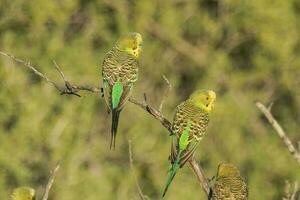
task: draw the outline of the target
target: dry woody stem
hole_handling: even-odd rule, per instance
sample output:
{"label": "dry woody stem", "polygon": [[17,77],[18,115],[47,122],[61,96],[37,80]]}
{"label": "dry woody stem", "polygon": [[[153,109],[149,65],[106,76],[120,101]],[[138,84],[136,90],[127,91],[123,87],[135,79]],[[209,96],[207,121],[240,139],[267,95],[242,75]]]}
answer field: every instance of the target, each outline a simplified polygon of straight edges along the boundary
{"label": "dry woody stem", "polygon": [[[75,85],[66,80],[65,76],[56,62],[54,61],[55,68],[58,72],[62,78],[64,82],[64,87],[57,86],[58,84],[36,69],[32,64],[7,53],[0,51],[0,54],[9,58],[18,63],[23,65],[32,71],[38,76],[46,80],[50,84],[58,91],[59,91],[61,95],[73,95],[78,97],[82,97],[77,93],[83,90],[88,92],[97,93],[102,93],[102,88],[92,86],[84,85]],[[146,94],[144,94],[144,101],[139,101],[131,97],[129,101],[134,104],[141,108],[150,114],[155,118],[167,129],[170,134],[171,132],[171,122],[166,118],[164,116],[161,112],[166,98],[167,98],[168,94],[171,89],[171,85],[167,78],[164,75],[163,77],[166,82],[168,87],[162,99],[159,109],[154,108],[148,104]],[[203,172],[203,170],[196,160],[194,158],[189,162],[191,168],[198,180],[204,192],[208,196],[210,189],[209,183]],[[43,200],[47,200],[47,197],[44,196]],[[52,182],[50,186],[51,189]],[[55,172],[54,175],[55,177]]]}
{"label": "dry woody stem", "polygon": [[44,195],[42,199],[43,200],[47,200],[49,195],[49,193],[53,184],[56,174],[60,167],[60,161],[57,162],[59,163],[57,163],[55,168],[51,171],[51,175],[48,182],[46,187],[45,190]]}
{"label": "dry woody stem", "polygon": [[43,73],[39,71],[29,62],[18,58],[10,54],[0,51],[0,54],[9,58],[15,61],[16,62],[21,64],[32,71],[35,74],[41,78],[45,80],[50,84],[55,87],[55,89],[59,91],[61,95],[67,94],[70,95],[74,95],[79,97],[81,96],[77,93],[82,90],[83,90],[91,92],[98,93],[102,90],[101,89],[96,87],[85,85],[79,85],[79,86],[72,84],[65,79],[65,76],[58,66],[54,60],[55,69],[59,72],[59,73],[64,81],[64,88],[61,87],[47,76]]}
{"label": "dry woody stem", "polygon": [[300,166],[300,154],[299,150],[297,150],[289,138],[284,131],[281,126],[273,116],[271,112],[271,106],[268,108],[265,106],[260,102],[256,102],[256,105],[258,109],[262,112],[274,129],[278,135],[280,137],[290,153]]}
{"label": "dry woody stem", "polygon": [[298,184],[296,181],[293,185],[288,181],[286,181],[285,184],[285,195],[282,200],[297,200],[299,196],[299,191]]}

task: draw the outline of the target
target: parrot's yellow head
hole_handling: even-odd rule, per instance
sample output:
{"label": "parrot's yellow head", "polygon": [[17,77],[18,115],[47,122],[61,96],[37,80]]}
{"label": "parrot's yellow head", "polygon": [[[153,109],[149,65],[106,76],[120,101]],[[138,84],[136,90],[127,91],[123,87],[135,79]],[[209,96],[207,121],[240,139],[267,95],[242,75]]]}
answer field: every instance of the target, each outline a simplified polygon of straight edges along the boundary
{"label": "parrot's yellow head", "polygon": [[193,104],[195,106],[209,113],[213,110],[215,101],[216,99],[216,94],[214,91],[210,90],[198,90],[194,92],[190,95],[190,100]]}
{"label": "parrot's yellow head", "polygon": [[127,33],[127,34],[120,37],[116,44],[117,48],[137,58],[139,57],[142,50],[142,38],[141,34],[134,32],[130,32],[132,33]]}
{"label": "parrot's yellow head", "polygon": [[218,168],[217,177],[228,177],[233,176],[235,177],[240,176],[240,173],[237,167],[232,164],[220,163],[222,164],[219,164]]}
{"label": "parrot's yellow head", "polygon": [[29,187],[21,187],[14,189],[14,190],[11,196],[11,200],[35,200],[35,190]]}

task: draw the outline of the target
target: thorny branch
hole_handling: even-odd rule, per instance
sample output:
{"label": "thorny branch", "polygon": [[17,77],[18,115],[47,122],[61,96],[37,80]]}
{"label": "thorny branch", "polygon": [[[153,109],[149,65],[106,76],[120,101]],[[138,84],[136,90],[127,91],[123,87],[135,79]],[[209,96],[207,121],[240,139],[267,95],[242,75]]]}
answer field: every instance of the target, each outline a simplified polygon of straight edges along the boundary
{"label": "thorny branch", "polygon": [[147,196],[143,194],[142,190],[138,181],[137,176],[135,172],[133,162],[132,149],[131,140],[128,140],[129,150],[128,148],[129,154],[130,167],[134,177],[135,183],[138,191],[139,197],[140,195],[141,200],[147,200],[151,199]]}
{"label": "thorny branch", "polygon": [[[92,86],[84,85],[80,86],[74,85],[69,82],[65,79],[65,76],[56,63],[54,62],[55,67],[64,81],[65,86],[62,90],[55,82],[50,79],[44,74],[39,71],[29,62],[27,62],[12,55],[0,51],[0,55],[1,54],[13,60],[14,61],[23,65],[34,72],[38,76],[46,80],[47,82],[55,87],[55,89],[59,91],[61,95],[74,95],[80,97],[78,92],[83,90],[94,93],[100,93],[103,89]],[[161,111],[154,108],[148,104],[146,94],[144,94],[144,101],[139,101],[131,97],[129,100],[132,103],[138,106],[150,114],[159,121],[160,121],[163,126],[167,129],[170,134],[171,132],[171,122],[166,118],[164,116]],[[208,179],[205,176],[201,167],[194,158],[189,162],[191,168],[195,174],[204,192],[208,196],[210,188]],[[166,97],[163,97],[162,102],[159,106],[162,108]],[[167,82],[169,88],[171,88],[171,85],[167,79],[164,80]],[[169,91],[164,95],[167,96]],[[46,198],[42,200],[47,200]]]}
{"label": "thorny branch", "polygon": [[60,161],[57,162],[59,163],[57,163],[55,168],[51,171],[51,175],[48,182],[46,187],[45,190],[44,195],[42,199],[42,200],[46,200],[48,199],[49,191],[50,191],[54,181],[56,174],[60,167]]}
{"label": "thorny branch", "polygon": [[284,131],[281,126],[273,116],[271,112],[272,103],[268,108],[261,103],[262,102],[257,101],[256,104],[257,107],[264,115],[282,140],[285,145],[290,153],[300,166],[300,154],[299,150],[296,149],[289,138]]}

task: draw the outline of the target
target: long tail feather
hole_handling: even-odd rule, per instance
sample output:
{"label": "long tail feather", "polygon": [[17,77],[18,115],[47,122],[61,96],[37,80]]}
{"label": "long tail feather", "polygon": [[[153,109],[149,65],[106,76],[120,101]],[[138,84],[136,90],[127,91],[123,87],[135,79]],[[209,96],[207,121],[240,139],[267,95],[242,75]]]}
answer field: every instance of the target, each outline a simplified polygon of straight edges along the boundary
{"label": "long tail feather", "polygon": [[163,193],[162,197],[164,197],[171,183],[175,176],[178,169],[179,169],[179,164],[177,160],[171,167],[170,171],[169,172],[168,177]]}
{"label": "long tail feather", "polygon": [[115,144],[117,132],[118,125],[119,119],[119,115],[121,110],[114,109],[112,112],[112,121],[111,132],[111,136],[110,149],[114,149],[115,148]]}
{"label": "long tail feather", "polygon": [[119,115],[121,110],[121,108],[119,108],[120,101],[123,93],[123,87],[122,83],[118,81],[118,82],[115,83],[112,89],[112,100],[111,104],[112,108],[112,119],[111,134],[111,138],[110,149],[114,149],[115,147],[115,143],[117,131],[119,119]]}

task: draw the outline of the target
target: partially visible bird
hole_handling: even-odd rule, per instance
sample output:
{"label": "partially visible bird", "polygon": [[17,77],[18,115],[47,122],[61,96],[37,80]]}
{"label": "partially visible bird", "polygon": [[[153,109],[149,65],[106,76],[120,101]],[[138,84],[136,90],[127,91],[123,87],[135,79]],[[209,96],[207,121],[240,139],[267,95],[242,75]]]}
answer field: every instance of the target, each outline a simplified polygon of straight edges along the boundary
{"label": "partially visible bird", "polygon": [[246,184],[242,178],[239,171],[237,167],[232,164],[227,164],[223,163],[218,166],[218,171],[216,177],[215,182],[212,188],[212,199],[215,200],[247,200],[248,198],[248,189]]}
{"label": "partially visible bird", "polygon": [[172,139],[171,152],[169,157],[171,164],[168,175],[168,179],[165,187],[163,193],[163,197],[164,197],[178,169],[184,166],[185,163],[190,160],[193,156],[198,143],[203,137],[206,131],[209,121],[211,112],[214,108],[214,104],[216,99],[216,95],[214,91],[210,90],[197,90],[185,101],[178,105],[173,121],[172,128]]}
{"label": "partially visible bird", "polygon": [[35,190],[29,187],[21,187],[14,189],[14,190],[11,196],[11,200],[35,200]]}
{"label": "partially visible bird", "polygon": [[133,88],[133,84],[137,81],[138,77],[138,69],[139,65],[138,60],[142,50],[142,36],[138,33],[133,32],[125,35],[121,36],[113,48],[105,55],[102,68],[103,85],[104,95],[105,101],[109,112],[112,112],[111,139],[110,145],[110,149],[115,148],[115,143],[120,112],[125,104],[131,96],[131,92]]}

